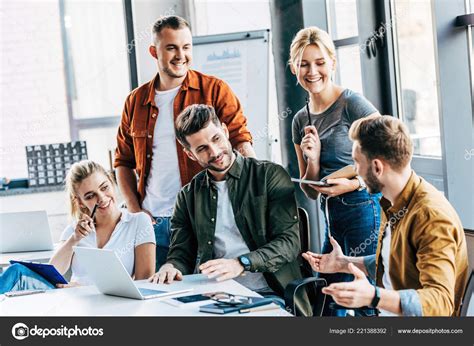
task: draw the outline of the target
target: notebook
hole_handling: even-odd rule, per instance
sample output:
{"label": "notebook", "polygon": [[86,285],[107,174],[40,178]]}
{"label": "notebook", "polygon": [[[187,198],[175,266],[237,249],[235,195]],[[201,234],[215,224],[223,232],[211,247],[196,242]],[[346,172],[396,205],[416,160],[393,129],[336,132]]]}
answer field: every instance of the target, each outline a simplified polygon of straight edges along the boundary
{"label": "notebook", "polygon": [[216,303],[200,306],[199,311],[204,312],[218,314],[226,314],[234,312],[246,312],[245,310],[261,306],[267,305],[273,303],[272,298],[268,298],[252,297],[252,302],[248,303],[233,305],[228,305],[220,303]]}

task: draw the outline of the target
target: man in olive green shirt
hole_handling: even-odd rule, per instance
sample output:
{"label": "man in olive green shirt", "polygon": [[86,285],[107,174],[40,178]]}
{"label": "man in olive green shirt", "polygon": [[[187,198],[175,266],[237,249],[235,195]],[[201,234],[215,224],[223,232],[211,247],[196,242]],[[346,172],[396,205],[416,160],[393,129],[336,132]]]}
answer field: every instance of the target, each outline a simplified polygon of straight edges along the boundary
{"label": "man in olive green shirt", "polygon": [[[248,288],[265,295],[275,294],[282,296],[287,283],[302,277],[296,259],[300,251],[297,209],[293,184],[283,167],[273,163],[244,157],[232,150],[225,124],[221,124],[212,106],[202,105],[193,105],[186,108],[176,120],[176,135],[189,158],[199,163],[205,170],[195,176],[179,193],[171,220],[171,243],[167,261],[150,280],[160,283],[170,283],[181,279],[183,275],[200,272],[218,281],[234,279]],[[297,306],[303,314],[310,314],[310,308],[304,294],[297,297]]]}
{"label": "man in olive green shirt", "polygon": [[[361,257],[353,257],[345,256],[336,241],[332,238],[333,252],[324,255],[309,253],[303,254],[316,272],[346,272],[354,275],[355,281],[344,283],[335,283],[323,288],[323,292],[331,295],[338,304],[348,307],[370,306],[379,309],[383,315],[426,316],[447,316],[458,315],[463,294],[468,276],[468,264],[466,240],[461,222],[456,212],[442,193],[417,175],[410,167],[412,155],[412,143],[405,125],[399,120],[390,116],[376,116],[361,119],[353,123],[349,135],[354,142],[352,153],[358,174],[365,180],[369,192],[382,192],[383,196],[381,203],[383,211],[376,255]],[[376,279],[376,285],[371,285],[367,279],[366,274]]]}

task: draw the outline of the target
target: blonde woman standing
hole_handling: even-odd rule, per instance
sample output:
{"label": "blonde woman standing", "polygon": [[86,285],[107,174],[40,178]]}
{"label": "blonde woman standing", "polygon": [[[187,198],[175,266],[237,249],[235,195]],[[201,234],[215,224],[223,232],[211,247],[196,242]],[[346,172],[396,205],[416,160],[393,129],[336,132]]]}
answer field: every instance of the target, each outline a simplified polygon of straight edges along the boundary
{"label": "blonde woman standing", "polygon": [[[361,95],[351,90],[335,84],[333,78],[337,64],[335,46],[328,34],[317,27],[309,27],[299,31],[291,43],[289,65],[300,86],[308,92],[308,98],[305,106],[297,112],[293,120],[292,129],[293,140],[298,160],[298,164],[301,178],[312,180],[319,180],[353,162],[351,155],[352,143],[348,136],[348,131],[352,123],[357,119],[378,113],[377,109]],[[344,253],[349,256],[363,256],[374,254],[376,250],[378,229],[380,225],[380,211],[379,200],[381,196],[368,194],[364,181],[359,177],[352,179],[328,179],[329,187],[320,187],[312,185],[302,184],[301,187],[309,199],[317,199],[321,194],[321,208],[325,214],[326,232],[322,252],[330,253],[335,240],[340,244]],[[327,274],[322,276],[330,283],[353,280],[350,274]],[[332,310],[327,303],[323,315],[345,316],[346,310]],[[355,311],[357,315],[375,315],[375,310],[367,308]]]}
{"label": "blonde woman standing", "polygon": [[[66,190],[70,207],[70,215],[74,221],[65,229],[60,238],[61,244],[49,262],[63,275],[71,268],[72,272],[71,282],[67,285],[57,284],[59,288],[91,283],[87,276],[87,268],[82,267],[75,257],[73,246],[109,249],[115,251],[131,276],[137,280],[149,278],[155,271],[155,240],[153,226],[149,217],[144,213],[130,213],[125,209],[119,209],[115,189],[114,181],[102,166],[92,161],[82,161],[72,165],[66,177]],[[51,289],[56,288],[41,276],[20,264],[13,264],[0,277],[0,294],[10,291],[33,289]],[[94,220],[91,217],[92,211],[97,204]]]}

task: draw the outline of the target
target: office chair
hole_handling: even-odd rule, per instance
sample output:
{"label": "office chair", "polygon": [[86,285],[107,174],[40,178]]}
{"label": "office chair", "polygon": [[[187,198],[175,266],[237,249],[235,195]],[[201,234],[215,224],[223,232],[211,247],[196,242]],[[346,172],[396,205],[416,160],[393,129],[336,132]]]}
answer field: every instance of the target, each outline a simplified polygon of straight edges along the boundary
{"label": "office chair", "polygon": [[474,316],[474,303],[473,299],[474,287],[474,271],[471,271],[471,272],[467,285],[463,298],[461,308],[460,316],[463,317],[470,316]]}
{"label": "office chair", "polygon": [[[314,277],[312,269],[308,262],[300,256],[298,258],[300,269],[303,279],[297,279],[288,284],[284,293],[285,306],[288,312],[289,312],[296,316],[300,316],[302,315],[295,306],[295,296],[298,290],[303,287],[305,288],[310,302],[313,309],[313,316],[321,316],[325,304],[326,296],[321,291],[322,287],[326,287],[327,283],[325,279]],[[299,207],[298,210],[299,228],[301,251],[303,253],[309,250],[310,246],[310,226],[308,214],[305,209]]]}

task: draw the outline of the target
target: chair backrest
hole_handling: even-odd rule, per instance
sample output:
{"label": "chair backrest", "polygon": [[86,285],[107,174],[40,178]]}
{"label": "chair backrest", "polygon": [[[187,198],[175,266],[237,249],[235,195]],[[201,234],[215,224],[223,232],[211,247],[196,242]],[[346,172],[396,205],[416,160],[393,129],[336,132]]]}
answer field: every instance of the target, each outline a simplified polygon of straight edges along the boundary
{"label": "chair backrest", "polygon": [[474,316],[474,301],[473,297],[474,289],[474,271],[471,271],[471,272],[467,285],[462,302],[461,311],[460,316],[464,317],[467,316]]}
{"label": "chair backrest", "polygon": [[300,237],[301,251],[304,252],[308,251],[310,247],[310,228],[309,217],[307,212],[304,208],[298,207],[299,229]]}
{"label": "chair backrest", "polygon": [[[321,293],[321,288],[325,286],[323,278],[316,281],[306,280],[304,285],[310,302],[313,308],[313,315],[320,316],[325,300],[325,295]],[[299,229],[301,252],[302,253],[310,250],[310,225],[308,213],[304,208],[298,207]],[[303,278],[313,278],[314,276],[313,271],[309,263],[300,256],[299,258],[300,262],[300,270]]]}

